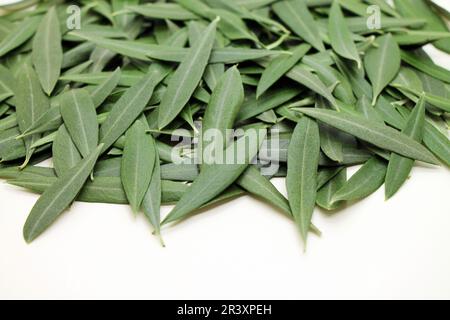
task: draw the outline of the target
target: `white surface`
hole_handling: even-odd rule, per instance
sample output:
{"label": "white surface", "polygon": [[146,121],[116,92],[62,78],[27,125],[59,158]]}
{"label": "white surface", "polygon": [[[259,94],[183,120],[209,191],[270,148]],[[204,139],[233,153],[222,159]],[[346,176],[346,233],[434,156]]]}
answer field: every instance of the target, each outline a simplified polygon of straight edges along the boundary
{"label": "white surface", "polygon": [[[135,219],[128,207],[78,203],[38,240],[27,246],[21,236],[22,226],[37,197],[4,185],[0,185],[0,298],[96,298],[211,299],[220,298],[245,299],[356,298],[450,298],[450,205],[447,197],[450,187],[449,172],[445,169],[415,168],[412,178],[394,199],[385,203],[383,191],[337,214],[329,216],[318,211],[314,220],[324,233],[321,239],[311,235],[307,254],[302,253],[303,247],[295,226],[271,208],[247,196],[164,231],[167,248],[161,248],[157,240],[150,235],[150,228],[142,217]],[[276,185],[283,187],[281,179]]]}
{"label": "white surface", "polygon": [[[323,231],[322,239],[311,235],[307,253],[303,253],[303,245],[294,224],[268,206],[249,197],[240,198],[163,232],[167,247],[161,248],[158,241],[150,234],[151,229],[143,217],[134,218],[130,210],[125,206],[77,203],[42,236],[29,246],[22,239],[22,226],[37,197],[20,189],[0,183],[0,298],[56,298],[219,299],[233,299],[396,298],[450,298],[450,175],[448,169],[421,166],[414,169],[412,177],[393,200],[385,202],[383,189],[371,197],[331,216],[317,210],[314,221]],[[450,57],[433,53],[440,63],[450,68]],[[284,180],[277,180],[276,185],[284,191]]]}

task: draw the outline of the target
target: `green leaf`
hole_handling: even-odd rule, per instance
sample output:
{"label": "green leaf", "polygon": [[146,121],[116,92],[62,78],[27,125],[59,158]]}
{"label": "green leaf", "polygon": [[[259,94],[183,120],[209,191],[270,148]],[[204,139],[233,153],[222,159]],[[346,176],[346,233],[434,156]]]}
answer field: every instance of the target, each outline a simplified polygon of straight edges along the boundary
{"label": "green leaf", "polygon": [[233,64],[248,61],[261,59],[267,57],[274,56],[287,53],[282,51],[259,49],[238,48],[230,47],[226,48],[219,48],[212,51],[211,57],[209,63],[213,64],[218,63]]}
{"label": "green leaf", "polygon": [[395,87],[413,95],[413,96],[408,97],[413,101],[417,101],[420,99],[416,97],[418,97],[423,96],[426,102],[435,107],[445,112],[450,112],[450,99],[449,99],[445,97],[438,96],[428,92],[420,91],[401,85],[394,85]]}
{"label": "green leaf", "polygon": [[[258,152],[260,145],[264,139],[261,135],[261,129],[257,133],[256,141],[254,141],[255,135],[254,130],[249,130],[246,134],[234,143],[224,152],[226,156],[227,164],[217,164],[205,166],[199,176],[190,187],[187,192],[177,204],[173,210],[162,223],[163,225],[172,222],[185,218],[193,211],[203,206],[221,194],[225,190],[233,184],[248,167],[251,161]],[[242,145],[243,141],[247,141],[249,150],[245,150],[244,161],[241,163],[235,159],[235,150],[237,146]]]}
{"label": "green leaf", "polygon": [[326,210],[331,211],[336,210],[341,207],[342,203],[340,202],[333,202],[333,198],[334,194],[344,186],[347,181],[347,171],[348,170],[344,169],[339,171],[339,173],[329,181],[318,191],[317,196],[316,203],[322,208]]}
{"label": "green leaf", "polygon": [[125,147],[123,153],[121,172],[121,176],[124,188],[134,213],[138,213],[145,195],[150,184],[155,163],[155,151],[151,135],[146,134],[146,127],[138,120],[131,126],[126,135]]}
{"label": "green leaf", "polygon": [[10,31],[8,35],[0,42],[0,57],[1,57],[20,46],[23,44],[33,36],[40,22],[41,17],[33,17],[26,19],[15,27],[14,29]]}
{"label": "green leaf", "polygon": [[121,73],[120,68],[117,68],[104,82],[95,87],[90,90],[90,94],[94,104],[95,108],[97,108],[102,105],[103,102],[108,98],[119,83],[121,77]]}
{"label": "green leaf", "polygon": [[326,86],[331,87],[335,87],[333,91],[334,96],[343,102],[350,104],[354,104],[356,100],[353,94],[351,85],[347,78],[332,67],[315,60],[316,59],[304,59],[302,62],[306,65],[301,67],[309,67],[316,73],[319,78]]}
{"label": "green leaf", "polygon": [[[381,30],[387,30],[395,28],[419,28],[425,25],[425,20],[416,18],[393,18],[385,16],[381,16]],[[368,31],[367,24],[367,18],[364,14],[364,17],[346,17],[346,21],[349,28],[351,32],[358,33],[365,33]]]}
{"label": "green leaf", "polygon": [[18,125],[17,120],[17,115],[14,113],[0,120],[0,132],[6,130],[16,127]]}
{"label": "green leaf", "polygon": [[260,97],[257,100],[256,95],[252,94],[245,97],[245,101],[241,109],[237,118],[237,121],[240,122],[250,119],[262,113],[273,109],[278,107],[299,95],[302,91],[296,88],[285,86],[283,87],[270,89]]}
{"label": "green leaf", "polygon": [[61,126],[63,120],[62,119],[59,105],[55,105],[57,106],[51,107],[36,120],[22,135],[24,137],[36,134],[43,133],[56,130]]}
{"label": "green leaf", "polygon": [[330,110],[323,110],[307,108],[300,108],[301,112],[308,116],[316,119],[340,130],[348,133],[362,140],[373,144],[379,147],[399,154],[411,158],[433,164],[439,163],[435,157],[424,147],[419,143],[390,127],[367,120],[360,116],[342,113]]}
{"label": "green leaf", "polygon": [[282,212],[289,217],[293,217],[291,212],[288,200],[281,194],[267,178],[262,175],[258,169],[254,166],[250,166],[241,176],[236,183],[242,188],[254,196],[263,200],[277,208]]}
{"label": "green leaf", "polygon": [[[93,181],[87,181],[78,195],[76,200],[81,202],[94,203],[121,204],[128,204],[128,201],[122,185],[121,179],[117,177],[98,177]],[[14,185],[25,188],[36,193],[41,194],[51,187],[57,180],[56,178],[43,176],[24,176],[14,180],[9,180],[8,183]],[[162,181],[162,204],[172,204],[180,199],[189,187],[188,185],[178,182],[166,181]]]}
{"label": "green leaf", "polygon": [[43,18],[36,32],[33,42],[32,58],[34,66],[39,77],[40,82],[44,91],[50,96],[55,87],[60,75],[63,58],[63,53],[62,51],[60,27],[57,14],[55,7],[52,7]]}
{"label": "green leaf", "polygon": [[70,170],[60,177],[47,189],[36,203],[31,212],[25,224],[23,232],[25,240],[30,243],[46,230],[69,206],[82,188],[91,173],[103,147],[101,144],[97,149],[92,152],[89,156],[80,162],[77,166]]}
{"label": "green leaf", "polygon": [[0,102],[7,99],[12,96],[14,95],[13,89],[14,85],[14,80],[12,76],[10,71],[2,65],[0,65]]}
{"label": "green leaf", "polygon": [[[135,19],[135,15],[133,14],[127,13],[129,14],[125,14],[114,16],[113,17],[114,21],[117,26],[125,31],[126,30],[128,29]],[[111,2],[113,11],[115,12],[119,12],[129,6],[131,6],[139,4],[139,0],[112,0]]]}
{"label": "green leaf", "polygon": [[341,201],[354,201],[362,199],[372,194],[382,186],[385,180],[387,167],[386,163],[382,160],[376,157],[373,157],[338,190],[334,195],[332,199],[332,204]]}
{"label": "green leaf", "polygon": [[30,165],[22,170],[17,167],[8,167],[0,169],[0,178],[5,179],[22,179],[25,177],[56,177],[55,172],[52,168],[33,166]]}
{"label": "green leaf", "polygon": [[23,140],[17,139],[16,138],[20,133],[18,126],[13,128],[0,132],[0,158],[2,162],[7,161],[16,160],[23,157],[26,153],[25,146]]}
{"label": "green leaf", "polygon": [[155,162],[154,167],[151,178],[150,184],[142,202],[142,208],[145,215],[154,228],[155,229],[155,233],[158,237],[160,234],[161,223],[160,218],[160,210],[162,199],[162,183],[161,179],[163,178],[159,161],[159,157],[155,142],[153,141],[152,151],[155,155]]}
{"label": "green leaf", "polygon": [[443,81],[450,84],[450,71],[435,64],[430,60],[421,58],[418,54],[414,52],[407,51],[401,50],[401,57],[404,62],[421,71],[433,77]]}
{"label": "green leaf", "polygon": [[[97,72],[95,73],[90,73],[71,75],[65,75],[61,76],[60,80],[65,81],[80,83],[94,85],[100,85],[105,81],[111,76],[112,72]],[[145,74],[140,71],[135,70],[131,71],[122,71],[121,76],[119,83],[120,86],[129,87],[133,86],[142,79]]]}
{"label": "green leaf", "polygon": [[[23,133],[35,123],[39,117],[49,109],[49,102],[42,90],[36,73],[30,65],[26,64],[22,69],[19,74],[15,90],[15,96],[17,119],[21,133]],[[37,134],[23,139],[24,140],[27,152],[25,161],[23,165],[25,167],[35,150],[31,146],[41,137]]]}
{"label": "green leaf", "polygon": [[320,52],[325,51],[325,48],[320,36],[319,29],[312,15],[308,9],[304,0],[288,0],[286,1],[280,1],[274,4],[273,7],[274,12],[279,16],[281,20],[289,26],[293,32],[302,38]]}
{"label": "green leaf", "polygon": [[159,129],[163,129],[173,121],[190,99],[202,77],[209,60],[215,37],[218,20],[214,20],[205,31],[202,37],[196,45],[190,49],[189,53],[172,76],[165,94],[161,102],[159,109],[159,114],[158,123]]}
{"label": "green leaf", "polygon": [[[424,19],[426,23],[423,29],[431,31],[445,32],[449,30],[444,20],[439,17],[439,16],[429,3],[425,1],[421,0],[410,0],[406,1],[398,0],[394,0],[395,8],[399,11],[401,15],[405,17],[418,18]],[[444,39],[436,42],[434,44],[436,47],[450,54],[450,39]]]}
{"label": "green leaf", "polygon": [[157,84],[163,80],[169,71],[161,69],[157,64],[152,64],[147,74],[136,84],[127,90],[118,101],[117,101],[106,120],[100,128],[100,140],[104,145],[104,151],[110,148],[118,138],[120,138],[131,125],[139,116],[143,111],[150,99]]}
{"label": "green leaf", "polygon": [[58,131],[56,136],[53,142],[52,147],[53,162],[54,168],[58,176],[62,176],[66,172],[76,166],[82,159],[82,158],[78,150],[68,132],[65,125],[62,125]]}
{"label": "green leaf", "polygon": [[198,16],[180,6],[180,5],[173,3],[147,3],[142,5],[136,6],[127,6],[126,9],[131,11],[137,14],[153,19],[160,19],[164,20],[166,19],[176,21],[186,21],[198,19]]}
{"label": "green leaf", "polygon": [[400,49],[390,33],[386,35],[378,38],[376,43],[379,47],[373,47],[368,50],[365,57],[364,62],[368,76],[372,84],[373,90],[373,99],[372,103],[374,106],[379,95],[383,90],[396,76],[401,66]]}
{"label": "green leaf", "polygon": [[333,106],[337,108],[337,104],[336,100],[333,96],[330,89],[326,87],[323,83],[317,76],[305,69],[298,66],[293,67],[286,75],[289,78],[301,84],[311,90],[315,92],[328,100]]}
{"label": "green leaf", "polygon": [[[391,155],[387,171],[386,182],[386,198],[389,199],[397,192],[406,181],[414,165],[414,160],[404,157],[394,153]],[[422,142],[424,133],[425,119],[425,100],[423,96],[414,109],[409,118],[403,131],[403,133],[418,142]]]}
{"label": "green leaf", "polygon": [[425,45],[436,40],[450,38],[450,32],[423,31],[405,30],[394,34],[394,39],[398,45],[402,46],[421,45]]}
{"label": "green leaf", "polygon": [[75,47],[64,52],[63,56],[62,69],[64,69],[76,66],[85,61],[88,60],[92,52],[96,47],[94,43],[84,42]]}
{"label": "green leaf", "polygon": [[302,59],[305,54],[309,51],[311,47],[306,44],[302,44],[295,48],[292,52],[292,56],[286,56],[282,55],[272,60],[263,73],[260,80],[258,84],[257,93],[257,99],[264,93],[274,84],[280,79]]}
{"label": "green leaf", "polygon": [[288,157],[288,171],[286,180],[290,206],[293,215],[305,243],[307,240],[307,234],[310,229],[312,217],[315,205],[317,189],[317,173],[319,162],[320,144],[319,127],[315,121],[305,117],[303,117],[298,123],[295,129],[289,146]]}
{"label": "green leaf", "polygon": [[[319,124],[320,132],[320,141],[321,149],[325,154],[328,157],[332,160],[337,162],[341,162],[344,160],[343,149],[343,145],[340,139],[340,132],[334,128],[328,125],[324,124]],[[316,103],[316,108],[320,108],[327,109],[328,107],[323,99],[319,98]]]}
{"label": "green leaf", "polygon": [[334,0],[331,9],[329,19],[329,24],[328,28],[332,49],[338,54],[343,57],[354,61],[358,64],[358,68],[360,68],[362,64],[358,51],[354,42],[353,41],[352,35],[347,25],[347,23],[342,12],[338,1]]}
{"label": "green leaf", "polygon": [[179,181],[192,182],[198,177],[199,173],[199,169],[197,165],[191,164],[177,164],[171,163],[162,165],[160,169],[161,173],[161,178],[164,180]]}
{"label": "green leaf", "polygon": [[427,122],[425,126],[425,132],[423,141],[427,148],[432,152],[448,166],[450,166],[450,140],[435,127],[431,123]]}
{"label": "green leaf", "polygon": [[[227,129],[232,129],[241,106],[244,100],[244,88],[242,82],[241,76],[236,66],[231,68],[222,76],[213,92],[209,103],[205,111],[202,128],[203,142],[202,146],[204,150],[208,147],[213,147],[215,151],[217,145],[224,147],[227,140]],[[204,163],[210,164],[214,163],[214,157],[209,157],[205,154],[203,154]]]}
{"label": "green leaf", "polygon": [[[186,48],[178,48],[170,46],[167,44],[163,45],[149,44],[133,41],[107,39],[92,35],[86,34],[80,31],[72,31],[71,34],[79,38],[92,42],[101,47],[107,49],[125,56],[145,61],[151,59],[159,60],[169,62],[181,62],[186,61],[190,53],[190,49]],[[265,57],[274,56],[282,54],[286,54],[284,51],[232,47],[218,48],[212,51],[208,62],[212,64],[219,63],[233,64],[251,60],[261,59]],[[179,31],[184,34],[184,29]]]}
{"label": "green leaf", "polygon": [[79,89],[75,90],[72,90],[64,94],[61,99],[61,104],[60,111],[66,127],[73,141],[77,147],[83,158],[89,156],[96,147],[98,143],[99,132],[97,118],[94,105],[88,93],[85,89]]}
{"label": "green leaf", "polygon": [[369,100],[364,94],[360,100],[359,98],[356,108],[357,111],[368,120],[375,122],[379,124],[384,124],[383,120],[379,114],[371,104],[370,100]]}

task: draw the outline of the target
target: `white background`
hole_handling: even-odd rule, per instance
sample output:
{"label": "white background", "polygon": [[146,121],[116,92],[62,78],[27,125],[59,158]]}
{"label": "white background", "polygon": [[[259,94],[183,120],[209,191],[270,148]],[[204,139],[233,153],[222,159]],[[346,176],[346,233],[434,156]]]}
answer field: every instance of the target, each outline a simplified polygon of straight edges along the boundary
{"label": "white background", "polygon": [[[25,244],[22,235],[22,226],[37,197],[20,189],[0,183],[0,298],[48,298],[203,299],[247,299],[384,298],[450,298],[450,175],[448,169],[422,166],[414,168],[412,176],[396,197],[385,203],[383,189],[371,197],[333,215],[317,210],[314,221],[323,232],[322,238],[311,236],[307,252],[303,254],[303,245],[294,224],[270,207],[246,196],[163,231],[167,247],[163,249],[151,233],[151,228],[142,216],[135,218],[127,206],[77,203],[42,236],[30,245]],[[450,57],[433,51],[433,58],[450,68]],[[275,184],[285,192],[283,180],[276,180]],[[164,214],[171,209],[164,208]]]}

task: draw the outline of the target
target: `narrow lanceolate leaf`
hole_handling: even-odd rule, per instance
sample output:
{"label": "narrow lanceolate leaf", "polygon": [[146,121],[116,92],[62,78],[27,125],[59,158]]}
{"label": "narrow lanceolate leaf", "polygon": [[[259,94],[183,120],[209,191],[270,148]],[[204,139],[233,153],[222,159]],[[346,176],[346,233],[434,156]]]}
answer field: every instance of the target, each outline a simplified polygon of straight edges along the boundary
{"label": "narrow lanceolate leaf", "polygon": [[190,99],[202,77],[209,60],[215,39],[216,27],[219,20],[217,18],[205,31],[200,39],[190,50],[188,55],[175,72],[170,81],[166,92],[159,108],[159,112],[158,125],[160,129],[164,129],[169,124],[173,121]]}
{"label": "narrow lanceolate leaf", "polygon": [[46,230],[69,206],[77,196],[91,173],[102,149],[101,145],[76,166],[57,179],[42,195],[33,208],[25,224],[23,232],[25,240],[30,243]]}
{"label": "narrow lanceolate leaf", "polygon": [[[178,203],[174,210],[168,216],[162,223],[165,224],[179,220],[187,217],[190,213],[206,204],[218,196],[235,182],[248,167],[252,159],[257,155],[259,148],[265,137],[265,131],[262,135],[263,130],[257,130],[256,135],[254,130],[249,130],[245,135],[230,146],[225,152],[227,164],[216,164],[205,167],[199,176],[190,187],[187,192]],[[236,159],[236,148],[242,148],[245,141],[248,141],[246,150],[239,149],[244,155],[245,159]]]}
{"label": "narrow lanceolate leaf", "polygon": [[[437,11],[432,9],[433,5],[427,1],[423,0],[411,0],[405,1],[399,0],[395,0],[394,3],[396,8],[400,13],[403,17],[420,18],[427,22],[425,23],[424,30],[447,32],[449,29],[445,22],[439,15]],[[434,46],[450,54],[450,39],[444,39],[435,42]]]}
{"label": "narrow lanceolate leaf", "polygon": [[85,89],[79,89],[75,90],[72,90],[64,94],[61,99],[61,106],[60,111],[66,127],[79,151],[83,157],[87,157],[96,147],[98,143],[98,131],[99,133],[97,118],[94,105],[88,93]]}
{"label": "narrow lanceolate leaf", "polygon": [[5,100],[10,97],[14,94],[13,90],[14,84],[14,79],[10,72],[8,68],[7,68],[2,65],[0,65],[0,102]]}
{"label": "narrow lanceolate leaf", "polygon": [[340,202],[332,202],[334,194],[344,186],[347,181],[347,170],[343,169],[334,177],[329,181],[318,191],[317,196],[316,203],[322,208],[330,211],[335,210],[339,208],[341,204]]}
{"label": "narrow lanceolate leaf", "polygon": [[155,160],[154,167],[151,178],[150,184],[144,197],[142,204],[142,209],[145,215],[153,227],[157,236],[160,235],[161,224],[160,217],[160,210],[162,199],[162,190],[161,181],[162,177],[160,164],[160,160],[157,148],[155,143],[153,140],[153,152],[155,156]]}
{"label": "narrow lanceolate leaf", "polygon": [[57,106],[51,107],[36,120],[23,134],[23,136],[28,136],[39,133],[43,133],[48,131],[52,131],[58,129],[62,123],[62,119],[59,105],[55,105]]}
{"label": "narrow lanceolate leaf", "polygon": [[356,173],[347,181],[345,185],[334,194],[332,201],[334,203],[341,201],[353,201],[362,199],[372,194],[382,186],[385,180],[387,167],[385,161],[373,156],[357,173]]}
{"label": "narrow lanceolate leaf", "polygon": [[[17,81],[15,91],[15,95],[17,118],[18,124],[21,132],[24,132],[35,123],[36,120],[49,109],[49,103],[48,99],[43,92],[39,83],[38,77],[32,67],[26,64],[20,72]],[[31,145],[39,139],[40,135],[34,135],[29,137],[24,138],[25,145],[27,150],[26,159],[24,165],[26,165],[34,151]]]}
{"label": "narrow lanceolate leaf", "polygon": [[17,117],[15,113],[12,114],[0,120],[0,132],[5,130],[13,128],[17,126]]}
{"label": "narrow lanceolate leaf", "polygon": [[437,65],[432,61],[428,59],[424,59],[414,52],[402,50],[401,53],[401,57],[404,62],[425,73],[431,76],[447,83],[450,83],[450,71]]}
{"label": "narrow lanceolate leaf", "polygon": [[[82,31],[71,31],[69,34],[74,37],[89,41],[94,43],[98,46],[104,49],[109,50],[114,53],[118,53],[125,56],[141,60],[148,60],[147,55],[151,55],[152,49],[154,50],[154,46],[146,44],[133,41],[125,40],[118,40],[105,38],[95,35],[86,33]],[[107,55],[107,50],[102,53]]]}
{"label": "narrow lanceolate leaf", "polygon": [[[117,26],[125,31],[132,23],[135,17],[135,15],[131,13],[126,13],[128,14],[124,14],[113,16],[114,21]],[[111,5],[112,3],[112,7],[115,12],[119,12],[127,8],[127,6],[131,6],[139,4],[139,0],[112,0]]]}
{"label": "narrow lanceolate leaf", "polygon": [[273,9],[283,22],[287,24],[293,32],[309,43],[315,48],[320,51],[325,51],[325,48],[320,36],[319,29],[304,0],[288,0],[286,1],[277,2],[273,5]]}
{"label": "narrow lanceolate leaf", "polygon": [[[218,8],[219,9],[210,9],[208,13],[208,18],[211,20],[216,17],[220,17],[220,21],[218,25],[219,30],[225,35],[225,37],[231,40],[249,40],[254,42],[258,44],[259,42],[258,38],[250,31],[242,18],[238,15],[233,13],[233,12]],[[190,0],[188,1],[194,1]]]}
{"label": "narrow lanceolate leaf", "polygon": [[3,179],[20,179],[28,177],[56,177],[55,172],[52,168],[33,166],[29,166],[22,170],[17,167],[8,167],[0,169],[0,177]]}
{"label": "narrow lanceolate leaf", "polygon": [[[225,65],[222,63],[217,63],[215,64],[209,64],[206,69],[203,77],[208,87],[213,92],[218,82],[221,77],[225,72]],[[197,42],[206,28],[204,24],[194,21],[193,21],[188,24],[189,34],[189,43],[193,44]],[[216,39],[214,47],[219,48],[223,47],[223,43],[217,40]]]}
{"label": "narrow lanceolate leaf", "polygon": [[54,168],[58,176],[62,176],[66,172],[76,166],[82,159],[82,158],[78,150],[68,132],[65,126],[66,125],[62,125],[58,131],[56,136],[52,145],[52,149],[53,159]]}
{"label": "narrow lanceolate leaf", "polygon": [[339,1],[333,1],[330,13],[329,20],[329,24],[328,28],[331,44],[334,51],[341,56],[348,59],[355,61],[358,65],[358,67],[361,67],[362,63],[351,33],[348,26],[340,7]]}
{"label": "narrow lanceolate leaf", "polygon": [[[414,165],[414,160],[406,158],[395,153],[391,155],[387,172],[386,181],[386,198],[389,199],[398,191],[408,178],[409,175]],[[404,134],[410,137],[418,142],[422,142],[424,134],[425,120],[425,99],[422,97],[414,109],[409,118],[403,131]]]}
{"label": "narrow lanceolate leaf", "polygon": [[325,168],[319,169],[317,179],[317,189],[319,190],[324,187],[324,186],[341,172],[344,168],[342,167],[337,167],[335,168]]}
{"label": "narrow lanceolate leaf", "polygon": [[448,32],[421,31],[417,31],[407,30],[408,31],[398,33],[394,35],[394,39],[400,46],[413,45],[424,45],[436,40],[450,38],[450,33]]}
{"label": "narrow lanceolate leaf", "polygon": [[15,138],[20,134],[19,128],[17,126],[10,129],[5,130],[0,132],[0,157],[1,161],[15,160],[22,157],[26,154],[24,142]]}
{"label": "narrow lanceolate leaf", "polygon": [[397,44],[390,33],[386,35],[378,38],[376,44],[379,46],[370,48],[367,52],[364,60],[364,64],[369,78],[372,84],[373,90],[373,101],[372,103],[374,106],[379,95],[382,91],[396,76],[400,68],[401,63],[400,50]]}
{"label": "narrow lanceolate leaf", "polygon": [[101,143],[104,143],[104,151],[110,148],[118,138],[120,138],[131,125],[139,116],[145,108],[150,99],[157,84],[164,79],[168,72],[161,72],[161,69],[154,63],[150,68],[148,73],[136,84],[126,91],[114,106],[105,122],[104,122],[100,128],[100,139]]}
{"label": "narrow lanceolate leaf", "polygon": [[117,86],[121,78],[121,73],[120,68],[117,68],[106,80],[99,85],[90,90],[90,94],[94,104],[95,108],[98,108],[110,95]]}
{"label": "narrow lanceolate leaf", "polygon": [[305,59],[307,60],[302,62],[307,66],[313,69],[314,71],[323,82],[327,86],[333,88],[333,93],[336,98],[340,99],[344,103],[353,105],[356,99],[355,99],[350,82],[342,73],[340,73],[334,68],[314,59]]}
{"label": "narrow lanceolate leaf", "polygon": [[419,92],[422,92],[424,89],[423,83],[418,75],[415,71],[408,67],[401,67],[401,68],[395,79],[391,82],[390,86],[398,88],[405,95],[410,99],[416,97],[408,91],[401,89],[401,87],[407,87]]}
{"label": "narrow lanceolate leaf", "polygon": [[[70,34],[79,38],[92,42],[101,47],[123,55],[129,57],[141,60],[149,60],[149,58],[168,62],[181,62],[185,61],[192,51],[188,48],[175,48],[167,44],[161,45],[149,44],[133,41],[109,39],[91,35],[87,35],[80,31],[72,31]],[[285,54],[285,52],[272,50],[230,47],[228,48],[218,48],[212,51],[209,61],[211,63],[221,63],[232,64],[250,60],[254,60],[270,56]]]}
{"label": "narrow lanceolate leaf", "polygon": [[[233,64],[247,61],[251,60],[255,60],[267,57],[280,55],[281,54],[287,54],[282,51],[269,50],[263,49],[258,49],[238,48],[230,47],[228,48],[220,48],[213,50],[210,59],[209,63],[218,63]],[[187,55],[184,51],[183,53],[183,58]],[[176,51],[187,50],[185,49],[179,49]]]}
{"label": "narrow lanceolate leaf", "polygon": [[[82,189],[76,198],[76,201],[91,203],[124,204],[129,204],[119,177],[97,177],[95,180],[86,182]],[[24,175],[26,176],[7,181],[9,184],[22,187],[39,194],[43,193],[53,185],[58,179],[54,177]],[[172,204],[176,202],[182,197],[189,187],[186,183],[167,181],[162,181],[161,185],[162,191],[162,204]]]}
{"label": "narrow lanceolate leaf", "polygon": [[250,119],[263,113],[278,107],[299,95],[302,91],[298,88],[283,86],[284,87],[269,89],[267,92],[257,99],[255,95],[247,95],[247,96],[239,114],[237,120],[239,122]]}
{"label": "narrow lanceolate leaf", "polygon": [[371,104],[370,100],[364,95],[358,100],[358,101],[356,105],[356,109],[362,116],[368,120],[379,123],[379,124],[383,124],[384,122],[382,118]]}
{"label": "narrow lanceolate leaf", "polygon": [[128,6],[127,9],[133,11],[133,12],[146,17],[154,19],[158,19],[179,20],[181,21],[199,19],[196,15],[177,4],[171,3],[146,3],[148,4],[137,6]]}
{"label": "narrow lanceolate leaf", "polygon": [[292,51],[292,56],[281,55],[273,60],[267,67],[262,75],[257,88],[257,99],[264,93],[275,83],[281,78],[302,59],[305,54],[309,51],[311,47],[306,44],[302,44]]}
{"label": "narrow lanceolate leaf", "polygon": [[394,17],[400,18],[401,17],[399,13],[389,4],[384,0],[367,0],[368,3],[373,5],[377,5],[381,10],[383,12]]}
{"label": "narrow lanceolate leaf", "polygon": [[161,166],[161,179],[175,181],[181,181],[192,182],[198,177],[199,173],[199,169],[197,165],[193,164],[180,164],[168,163],[170,164],[165,164]]}
{"label": "narrow lanceolate leaf", "polygon": [[434,164],[439,164],[438,160],[423,146],[409,137],[389,127],[366,119],[361,116],[338,112],[330,110],[326,110],[306,108],[301,108],[300,111],[308,116],[316,119],[340,130],[348,133],[362,140],[373,144],[379,147],[399,154],[410,158]]}
{"label": "narrow lanceolate leaf", "polygon": [[295,129],[289,146],[288,157],[288,171],[286,180],[291,210],[295,220],[299,228],[304,241],[306,242],[308,232],[310,228],[311,222],[316,200],[317,186],[317,172],[319,164],[320,142],[319,129],[316,122],[304,116],[298,123]]}
{"label": "narrow lanceolate leaf", "polygon": [[137,213],[140,209],[141,205],[150,183],[155,162],[154,143],[153,145],[152,137],[146,133],[146,127],[138,119],[127,132],[125,146],[123,153],[121,172],[121,176],[124,188],[134,213]]}
{"label": "narrow lanceolate leaf", "polygon": [[33,17],[26,19],[21,23],[17,25],[17,27],[10,31],[8,35],[0,42],[0,57],[1,57],[23,44],[33,36],[40,22],[41,17]]}
{"label": "narrow lanceolate leaf", "polygon": [[[236,66],[229,69],[221,78],[211,96],[210,102],[205,112],[202,129],[203,129],[203,148],[210,146],[214,147],[220,145],[223,151],[225,147],[227,129],[232,129],[237,116],[244,99],[244,88],[242,82],[241,76]],[[211,158],[204,154],[204,162],[208,164],[214,163],[214,157]]]}
{"label": "narrow lanceolate leaf", "polygon": [[[425,24],[425,20],[421,19],[413,18],[394,18],[383,16],[382,18],[381,29],[384,30],[392,28],[417,28],[421,27]],[[367,18],[365,13],[363,17],[347,17],[346,20],[350,30],[355,33],[362,33],[367,32]]]}
{"label": "narrow lanceolate leaf", "polygon": [[39,77],[40,82],[44,91],[49,95],[50,95],[55,87],[60,75],[63,56],[61,41],[60,25],[55,7],[52,7],[44,17],[39,26],[33,41],[32,57],[34,66]]}
{"label": "narrow lanceolate leaf", "polygon": [[446,135],[445,135],[438,129],[433,125],[431,123],[427,122],[425,126],[425,132],[423,141],[427,148],[432,152],[448,166],[450,167],[450,141]]}
{"label": "narrow lanceolate leaf", "polygon": [[333,96],[330,89],[326,87],[324,83],[315,75],[307,70],[298,66],[293,67],[286,75],[289,78],[299,83],[320,95],[329,101],[333,106],[337,107],[337,103],[335,98]]}
{"label": "narrow lanceolate leaf", "polygon": [[292,216],[288,200],[281,194],[269,180],[261,174],[259,170],[254,166],[250,166],[241,176],[236,183],[242,188],[254,196],[263,200],[281,210],[285,214],[290,217]]}
{"label": "narrow lanceolate leaf", "polygon": [[[340,134],[338,130],[328,125],[324,124],[319,125],[320,132],[320,136],[321,148],[325,155],[332,160],[337,162],[341,162],[344,160],[343,149],[343,145],[340,139]],[[322,108],[327,109],[328,107],[323,99],[319,98],[316,104],[316,108]]]}

